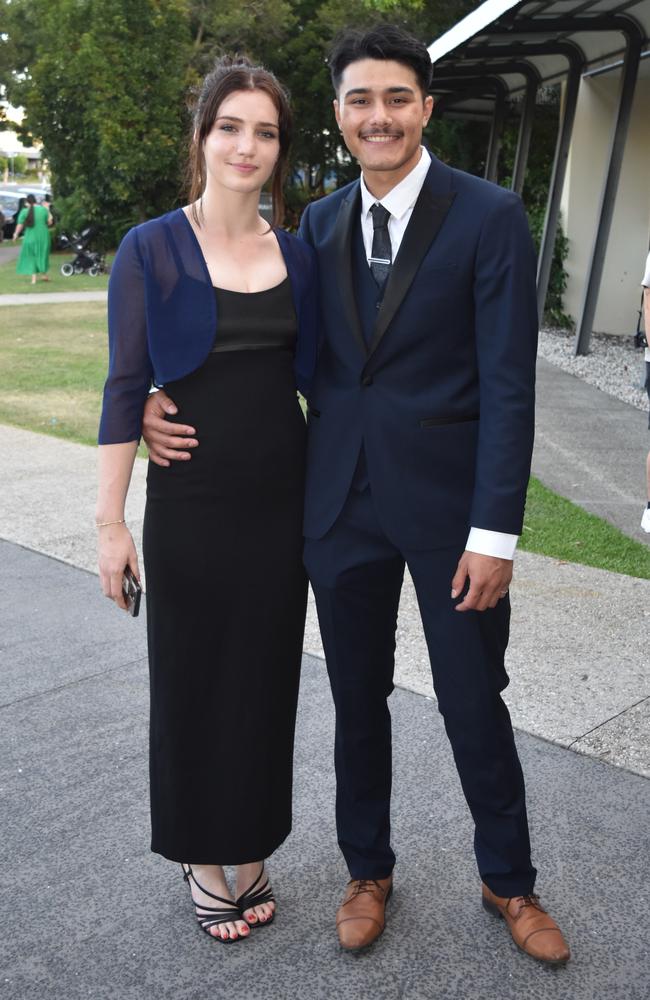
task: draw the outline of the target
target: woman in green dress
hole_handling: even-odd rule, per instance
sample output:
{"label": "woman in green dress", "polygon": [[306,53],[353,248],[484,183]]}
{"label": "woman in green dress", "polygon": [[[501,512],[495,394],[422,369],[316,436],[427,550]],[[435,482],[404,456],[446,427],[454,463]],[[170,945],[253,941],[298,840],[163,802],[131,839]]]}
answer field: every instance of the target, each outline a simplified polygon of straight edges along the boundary
{"label": "woman in green dress", "polygon": [[35,195],[29,194],[26,199],[27,204],[19,213],[13,239],[16,240],[22,232],[24,235],[16,270],[18,274],[31,275],[31,283],[36,284],[37,275],[41,275],[43,280],[48,280],[47,273],[49,266],[50,244],[51,242],[49,228],[53,220],[48,208],[43,205],[37,205]]}

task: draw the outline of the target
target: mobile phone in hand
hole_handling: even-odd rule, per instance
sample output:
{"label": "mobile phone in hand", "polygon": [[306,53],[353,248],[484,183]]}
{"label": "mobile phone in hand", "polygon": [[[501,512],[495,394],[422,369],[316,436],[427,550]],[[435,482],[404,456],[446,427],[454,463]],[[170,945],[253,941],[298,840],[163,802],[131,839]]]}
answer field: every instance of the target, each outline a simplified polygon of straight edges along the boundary
{"label": "mobile phone in hand", "polygon": [[138,616],[140,608],[140,604],[142,592],[141,586],[129,566],[124,569],[122,587],[127,606],[127,611],[134,617]]}

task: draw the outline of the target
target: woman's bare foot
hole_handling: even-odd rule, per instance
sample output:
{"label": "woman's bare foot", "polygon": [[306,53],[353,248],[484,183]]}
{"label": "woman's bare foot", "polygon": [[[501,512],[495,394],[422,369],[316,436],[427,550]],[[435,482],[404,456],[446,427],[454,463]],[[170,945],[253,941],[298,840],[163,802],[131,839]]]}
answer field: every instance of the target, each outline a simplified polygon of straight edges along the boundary
{"label": "woman's bare foot", "polygon": [[36,274],[33,274],[31,277],[31,284],[34,285],[36,284]]}
{"label": "woman's bare foot", "polygon": [[[236,885],[235,889],[237,900],[244,893],[252,887],[264,869],[264,861],[237,866],[236,873]],[[275,909],[275,901],[270,901],[256,905],[245,910],[243,915],[248,924],[254,925],[258,923],[262,925],[269,922],[273,917]],[[252,891],[255,892],[263,888],[267,880],[265,873]]]}
{"label": "woman's bare foot", "polygon": [[[210,918],[209,908],[224,906],[209,895],[202,891],[200,887],[226,900],[234,902],[221,865],[191,865],[192,874],[189,879],[192,898],[196,909],[197,917]],[[246,938],[250,933],[250,929],[246,921],[242,919],[236,919],[208,928],[208,933],[223,940],[229,939]],[[187,873],[187,864],[184,868]]]}

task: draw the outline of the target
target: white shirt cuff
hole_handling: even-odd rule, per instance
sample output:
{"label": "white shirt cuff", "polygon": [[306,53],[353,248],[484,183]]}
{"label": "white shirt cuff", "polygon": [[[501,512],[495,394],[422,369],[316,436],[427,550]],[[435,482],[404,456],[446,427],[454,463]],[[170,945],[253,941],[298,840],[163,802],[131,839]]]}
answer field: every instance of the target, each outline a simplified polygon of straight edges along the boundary
{"label": "white shirt cuff", "polygon": [[518,535],[513,535],[486,529],[471,527],[466,546],[466,550],[481,554],[509,560],[513,560],[519,537]]}

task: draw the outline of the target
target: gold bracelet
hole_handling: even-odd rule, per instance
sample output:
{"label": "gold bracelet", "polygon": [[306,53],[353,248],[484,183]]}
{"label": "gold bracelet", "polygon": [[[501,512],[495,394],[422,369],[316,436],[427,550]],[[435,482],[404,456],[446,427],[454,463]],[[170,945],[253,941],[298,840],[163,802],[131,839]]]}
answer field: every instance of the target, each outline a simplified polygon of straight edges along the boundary
{"label": "gold bracelet", "polygon": [[124,519],[120,519],[116,520],[112,520],[103,522],[96,522],[96,527],[98,528],[115,524],[122,524],[126,523]]}

